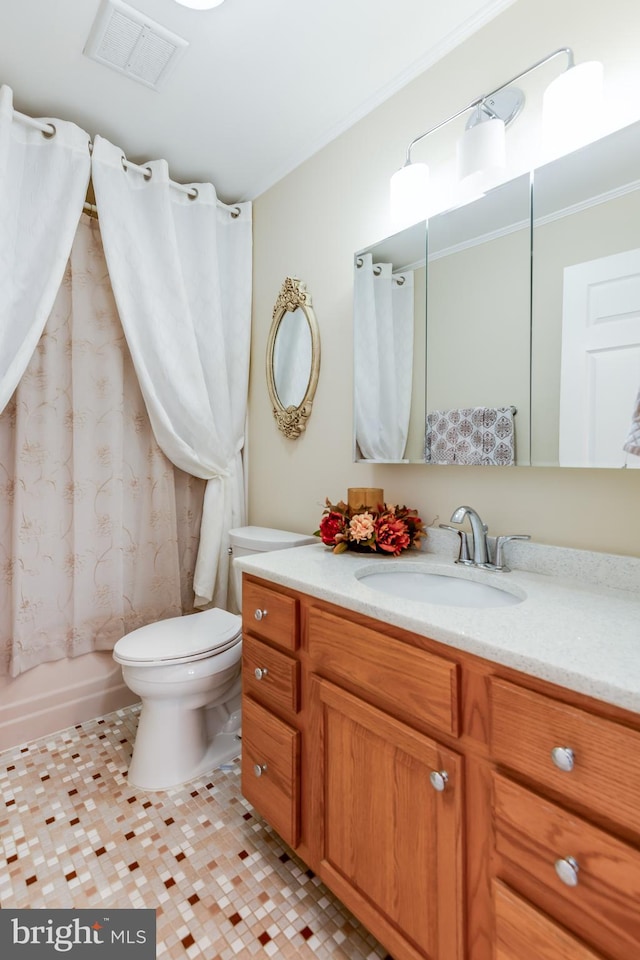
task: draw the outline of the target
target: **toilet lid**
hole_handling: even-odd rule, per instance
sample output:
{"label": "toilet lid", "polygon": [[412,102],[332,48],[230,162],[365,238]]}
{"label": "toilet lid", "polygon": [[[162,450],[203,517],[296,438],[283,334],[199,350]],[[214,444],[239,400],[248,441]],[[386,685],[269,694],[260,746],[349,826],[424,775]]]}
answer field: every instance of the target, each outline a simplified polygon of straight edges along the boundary
{"label": "toilet lid", "polygon": [[116,661],[126,663],[146,663],[166,661],[181,662],[202,659],[213,652],[220,653],[241,640],[241,618],[222,609],[214,608],[194,614],[167,619],[142,626],[119,639],[114,648],[113,655]]}

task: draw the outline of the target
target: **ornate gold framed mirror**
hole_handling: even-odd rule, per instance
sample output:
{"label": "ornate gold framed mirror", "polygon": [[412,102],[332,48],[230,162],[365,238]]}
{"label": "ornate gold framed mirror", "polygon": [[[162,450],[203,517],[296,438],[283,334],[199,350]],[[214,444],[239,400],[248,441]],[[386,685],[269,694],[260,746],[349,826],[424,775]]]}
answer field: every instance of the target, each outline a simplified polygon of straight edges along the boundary
{"label": "ornate gold framed mirror", "polygon": [[275,420],[282,433],[289,439],[297,439],[305,429],[310,415],[319,376],[320,360],[320,341],[318,324],[305,283],[294,277],[286,277],[273,309],[272,320],[268,341],[266,361],[267,384]]}

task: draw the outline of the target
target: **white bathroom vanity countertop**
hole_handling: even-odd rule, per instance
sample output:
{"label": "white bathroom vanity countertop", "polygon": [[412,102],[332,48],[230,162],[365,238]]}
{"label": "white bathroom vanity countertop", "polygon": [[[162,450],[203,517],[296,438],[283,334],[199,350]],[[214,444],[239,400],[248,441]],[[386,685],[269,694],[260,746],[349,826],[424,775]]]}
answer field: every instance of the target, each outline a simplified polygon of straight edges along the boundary
{"label": "white bathroom vanity countertop", "polygon": [[[492,572],[456,565],[452,558],[453,535],[430,530],[425,551],[409,551],[394,559],[352,552],[335,555],[321,543],[236,559],[234,563],[245,572],[407,630],[601,700],[640,713],[640,559],[514,542],[506,558],[514,568],[509,572]],[[477,579],[526,597],[516,605],[481,609],[456,607],[403,599],[373,589],[358,580],[358,573],[379,571],[390,564],[395,569],[419,570]]]}

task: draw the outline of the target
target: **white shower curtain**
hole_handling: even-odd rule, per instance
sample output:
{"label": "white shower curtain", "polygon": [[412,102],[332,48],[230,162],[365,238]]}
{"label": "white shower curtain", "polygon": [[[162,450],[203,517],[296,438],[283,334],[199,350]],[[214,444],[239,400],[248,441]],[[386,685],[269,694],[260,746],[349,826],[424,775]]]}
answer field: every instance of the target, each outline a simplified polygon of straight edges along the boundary
{"label": "white shower curtain", "polygon": [[394,276],[392,265],[388,263],[373,264],[371,253],[361,256],[361,265],[356,267],[354,286],[354,388],[355,436],[362,458],[380,461],[397,461],[403,458],[409,428],[412,382],[414,320],[414,287],[412,270]]}
{"label": "white shower curtain", "polygon": [[199,193],[194,200],[171,186],[166,161],[159,160],[148,163],[149,177],[125,168],[122,150],[101,137],[95,137],[92,158],[92,173],[106,259],[118,309],[156,439],[167,457],[182,470],[207,481],[194,588],[198,607],[210,602],[226,607],[229,575],[228,529],[244,522],[244,488],[242,458],[248,382],[251,298],[251,205],[240,204],[237,218],[218,206],[214,187],[210,184],[193,184]]}
{"label": "white shower curtain", "polygon": [[83,206],[90,174],[89,135],[72,123],[56,119],[49,121],[55,128],[55,135],[49,137],[14,118],[12,90],[3,85],[0,89],[0,269],[0,411],[4,409],[26,369],[52,308],[62,280]]}

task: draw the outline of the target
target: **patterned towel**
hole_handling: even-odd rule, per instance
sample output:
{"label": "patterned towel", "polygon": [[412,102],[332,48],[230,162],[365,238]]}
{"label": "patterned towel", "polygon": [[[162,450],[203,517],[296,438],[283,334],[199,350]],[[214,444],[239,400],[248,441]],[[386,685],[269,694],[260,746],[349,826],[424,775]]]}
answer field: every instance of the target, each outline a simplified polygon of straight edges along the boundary
{"label": "patterned towel", "polygon": [[640,457],[640,390],[639,388],[634,410],[632,414],[632,421],[628,436],[623,446],[623,450]]}
{"label": "patterned towel", "polygon": [[515,459],[513,407],[488,408],[484,407],[474,407],[431,412],[427,414],[425,441],[425,463],[473,465],[514,465]]}

